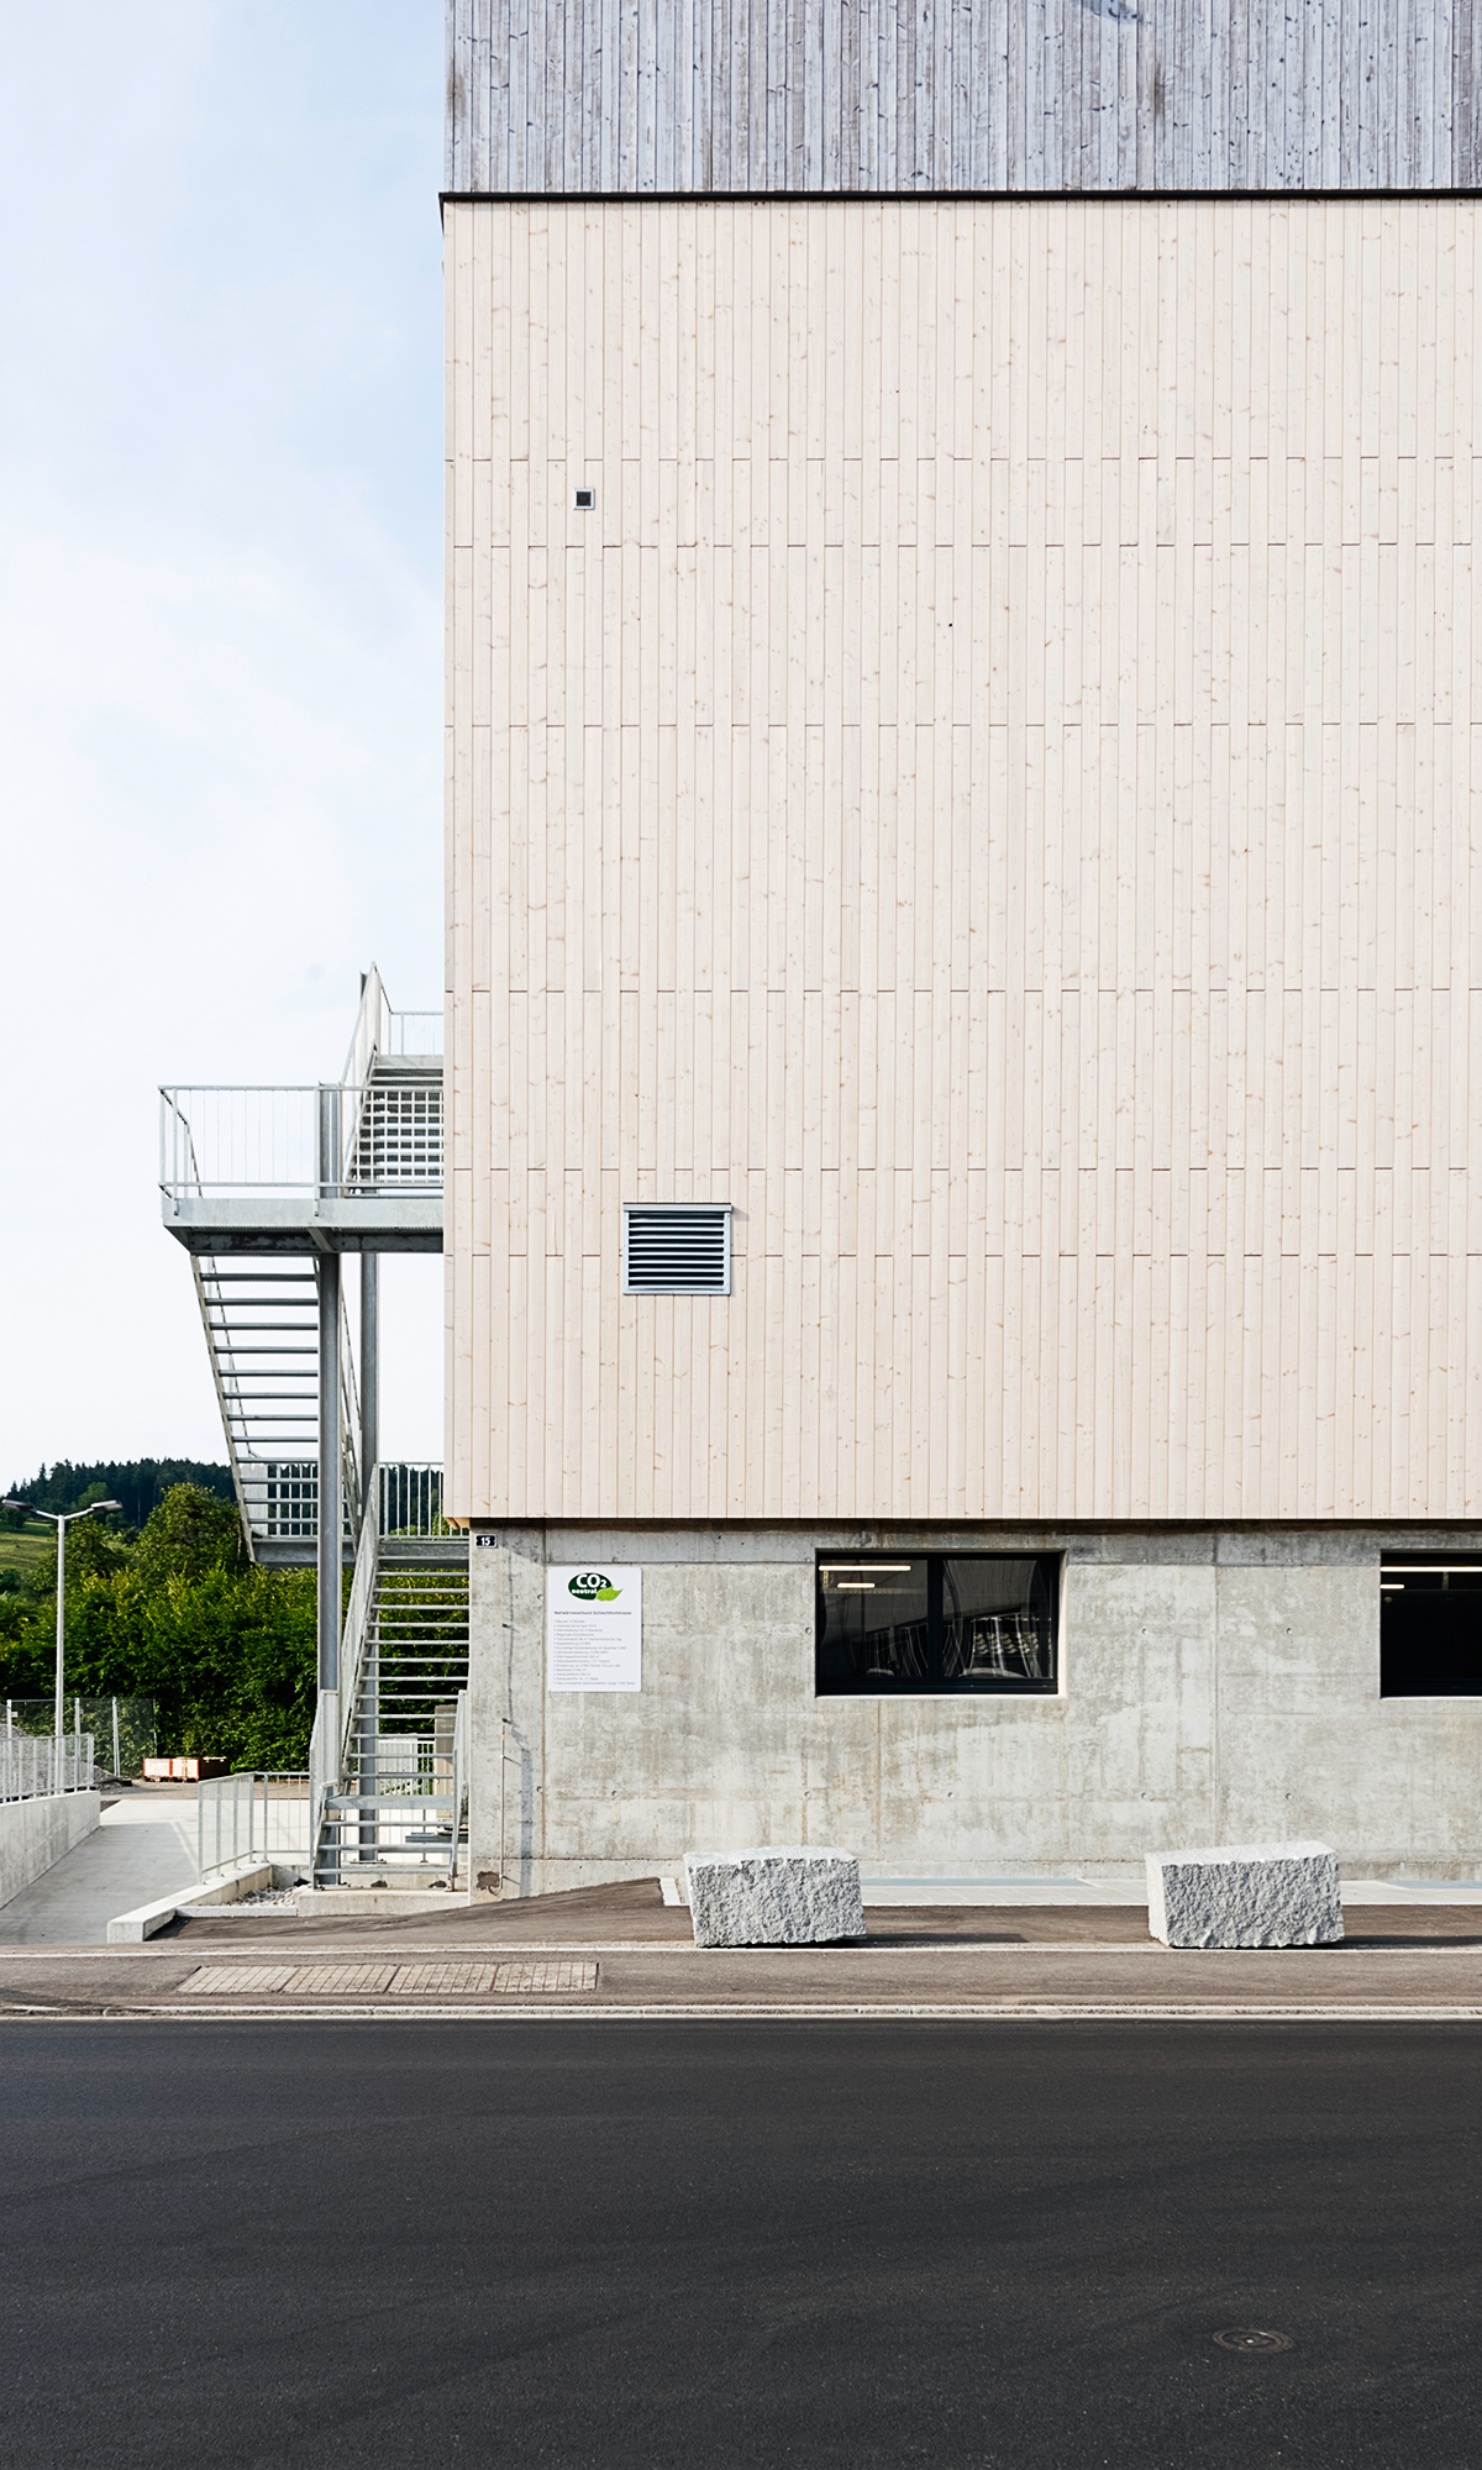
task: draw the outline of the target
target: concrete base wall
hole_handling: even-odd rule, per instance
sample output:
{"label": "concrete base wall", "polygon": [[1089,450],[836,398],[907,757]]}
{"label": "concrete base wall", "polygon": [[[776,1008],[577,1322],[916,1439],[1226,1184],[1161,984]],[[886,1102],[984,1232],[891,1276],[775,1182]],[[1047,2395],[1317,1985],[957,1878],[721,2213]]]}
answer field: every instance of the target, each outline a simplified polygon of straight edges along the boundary
{"label": "concrete base wall", "polygon": [[[1076,1534],[1037,1530],[632,1530],[520,1527],[491,1532],[471,1550],[471,1839],[474,1879],[510,1896],[678,1868],[686,1850],[813,1842],[847,1846],[873,1876],[978,1879],[1059,1875],[1140,1884],[1145,1853],[1175,1845],[1319,1838],[1333,1845],[1350,1874],[1440,1879],[1482,1876],[1482,1699],[1380,1699],[1378,1562],[1382,1548],[1482,1550],[1482,1535],[1452,1531],[1237,1529]],[[1066,1555],[1058,1697],[816,1697],[814,1685],[814,1554],[819,1550],[1060,1550]],[[642,1692],[547,1694],[544,1679],[544,1567],[547,1562],[640,1563],[645,1587]]]}
{"label": "concrete base wall", "polygon": [[0,1907],[8,1903],[98,1827],[101,1815],[101,1800],[97,1792],[76,1792],[0,1803]]}

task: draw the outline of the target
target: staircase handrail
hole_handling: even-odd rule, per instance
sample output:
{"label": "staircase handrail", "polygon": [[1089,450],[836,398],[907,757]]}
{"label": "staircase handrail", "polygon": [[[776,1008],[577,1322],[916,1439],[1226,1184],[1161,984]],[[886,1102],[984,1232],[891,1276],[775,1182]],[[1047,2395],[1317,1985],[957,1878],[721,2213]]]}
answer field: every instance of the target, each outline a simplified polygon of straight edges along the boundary
{"label": "staircase handrail", "polygon": [[467,1790],[468,1740],[468,1693],[466,1689],[457,1693],[453,1737],[452,1802],[449,1851],[449,1889],[453,1886],[457,1869],[459,1842]]}
{"label": "staircase handrail", "polygon": [[316,1874],[326,1795],[334,1788],[337,1778],[330,1756],[325,1701],[321,1694],[312,1726],[309,1754],[310,1798],[309,1838],[311,1878]]}
{"label": "staircase handrail", "polygon": [[366,1488],[365,1506],[360,1522],[355,1565],[342,1633],[340,1655],[340,1716],[335,1783],[344,1776],[355,1717],[375,1591],[379,1551],[379,1469],[375,1469]]}
{"label": "staircase handrail", "polygon": [[357,1377],[349,1319],[342,1292],[340,1312],[340,1387],[341,1477],[343,1489],[345,1525],[357,1541],[357,1559],[365,1512],[373,1497],[373,1489],[368,1482],[363,1486],[359,1459],[360,1407]]}
{"label": "staircase handrail", "polygon": [[[160,1187],[162,1192],[179,1191],[184,1183],[198,1195],[202,1192],[202,1184],[191,1123],[178,1103],[175,1090],[161,1085],[160,1148]],[[172,1162],[166,1150],[171,1147],[177,1160],[183,1152],[188,1175],[171,1177],[168,1170]]]}
{"label": "staircase handrail", "polygon": [[241,1412],[240,1382],[235,1367],[229,1377],[224,1369],[213,1325],[213,1308],[224,1320],[225,1314],[217,1260],[192,1254],[191,1263],[197,1300],[206,1339],[207,1351],[247,1555],[250,1560],[256,1559],[251,1509],[237,1437],[237,1420]]}
{"label": "staircase handrail", "polygon": [[360,1524],[354,1572],[340,1640],[338,1722],[333,1727],[327,1719],[327,1700],[322,1692],[317,1704],[310,1744],[311,1841],[314,1873],[317,1879],[328,1797],[340,1788],[345,1772],[376,1585],[379,1534],[377,1511],[379,1485],[372,1481]]}
{"label": "staircase handrail", "polygon": [[345,1086],[356,1087],[368,1081],[375,1057],[388,1051],[392,1033],[392,1014],[378,968],[373,964],[364,978],[359,1009],[341,1080]]}
{"label": "staircase handrail", "polygon": [[388,1050],[391,1034],[391,1012],[379,971],[373,964],[364,977],[359,1011],[338,1090],[321,1090],[320,1189],[343,1192],[350,1183],[376,1062]]}

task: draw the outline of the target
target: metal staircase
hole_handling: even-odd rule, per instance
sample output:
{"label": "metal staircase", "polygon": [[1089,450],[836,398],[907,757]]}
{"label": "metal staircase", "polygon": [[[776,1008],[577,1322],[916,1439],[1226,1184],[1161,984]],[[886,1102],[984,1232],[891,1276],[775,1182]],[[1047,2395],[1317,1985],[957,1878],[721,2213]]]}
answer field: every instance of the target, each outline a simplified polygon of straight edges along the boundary
{"label": "metal staircase", "polygon": [[[295,1087],[173,1087],[162,1090],[160,1180],[164,1225],[190,1254],[247,1545],[255,1559],[316,1565],[318,1696],[310,1757],[315,1883],[451,1883],[457,1872],[466,1798],[468,1583],[466,1540],[442,1522],[440,1468],[379,1463],[379,1255],[442,1251],[443,1091],[440,1014],[392,1012],[377,971],[369,971],[341,1079]],[[357,1307],[361,1377],[357,1388],[342,1272],[346,1254],[359,1261],[350,1285]],[[355,1559],[348,1606],[341,1612],[346,1548]]]}
{"label": "metal staircase", "polygon": [[[440,1250],[443,1164],[443,1089],[438,1016],[393,1012],[377,971],[363,980],[360,1008],[341,1080],[293,1088],[173,1088],[162,1091],[161,1182],[166,1222],[189,1251],[247,1546],[254,1559],[313,1559],[327,1420],[320,1384],[320,1360],[333,1354],[341,1542],[353,1546],[361,1514],[360,1462],[374,1456],[374,1364],[366,1364],[370,1433],[368,1439],[341,1290],[341,1256],[357,1253],[372,1284],[379,1252]],[[374,1300],[368,1321],[362,1300],[361,1342],[375,1327]]]}
{"label": "metal staircase", "polygon": [[469,1648],[467,1539],[451,1532],[382,1535],[383,1513],[403,1490],[401,1469],[376,1470],[375,1496],[364,1518],[343,1641],[343,1719],[337,1755],[321,1740],[313,1882],[319,1886],[453,1884],[464,1839],[466,1800],[466,1696]]}
{"label": "metal staircase", "polygon": [[[226,1443],[248,1548],[254,1557],[275,1557],[273,1547],[312,1547],[318,1524],[318,1471],[313,1449],[319,1420],[319,1273],[312,1260],[301,1262],[279,1255],[257,1268],[244,1256],[194,1256],[192,1266]],[[342,1304],[340,1350],[342,1488],[346,1534],[354,1537],[360,1509],[356,1440],[361,1418],[348,1327]]]}
{"label": "metal staircase", "polygon": [[441,1191],[443,1168],[443,1091],[441,1067],[413,1058],[375,1056],[349,1121],[345,1138],[344,1183],[347,1190],[366,1195],[393,1194],[402,1191]]}

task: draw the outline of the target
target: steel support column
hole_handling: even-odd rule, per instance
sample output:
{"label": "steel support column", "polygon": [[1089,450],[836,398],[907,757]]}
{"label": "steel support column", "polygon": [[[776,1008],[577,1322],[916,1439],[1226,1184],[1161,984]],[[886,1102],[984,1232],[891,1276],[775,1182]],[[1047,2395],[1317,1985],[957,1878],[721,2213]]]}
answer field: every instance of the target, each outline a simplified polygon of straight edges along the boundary
{"label": "steel support column", "polygon": [[[379,1257],[367,1250],[360,1255],[360,1454],[363,1507],[372,1507],[380,1531],[379,1470]],[[378,1790],[379,1684],[379,1647],[374,1623],[366,1648],[364,1700],[366,1710],[358,1742],[358,1789],[372,1797]],[[375,1857],[377,1831],[374,1820],[360,1831],[362,1857]]]}
{"label": "steel support column", "polygon": [[359,1366],[360,1390],[360,1455],[361,1481],[366,1500],[379,1457],[379,1255],[372,1251],[363,1251],[360,1257]]}
{"label": "steel support column", "polygon": [[318,1685],[321,1696],[338,1695],[342,1581],[341,1367],[340,1362],[341,1264],[337,1254],[325,1253],[318,1259],[318,1490],[317,1545],[318,1601],[317,1607]]}

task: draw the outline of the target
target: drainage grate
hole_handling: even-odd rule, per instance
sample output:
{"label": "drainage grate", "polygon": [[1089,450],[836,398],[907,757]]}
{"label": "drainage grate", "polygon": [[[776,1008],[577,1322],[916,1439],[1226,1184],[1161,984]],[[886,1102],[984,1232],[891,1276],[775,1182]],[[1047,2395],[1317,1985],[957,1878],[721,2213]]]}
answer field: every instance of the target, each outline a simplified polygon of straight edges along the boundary
{"label": "drainage grate", "polygon": [[462,1962],[430,1962],[397,1967],[388,1985],[392,1995],[448,1995],[486,1994],[493,1985],[494,1969],[491,1965]]}
{"label": "drainage grate", "polygon": [[1271,2355],[1292,2350],[1295,2345],[1292,2337],[1278,2331],[1250,2328],[1243,2328],[1217,2332],[1212,2337],[1215,2343],[1228,2351],[1247,2356]]}
{"label": "drainage grate", "polygon": [[593,1990],[597,1987],[598,1967],[595,1962],[526,1960],[499,1964],[493,1986],[496,1991],[520,1995]]}
{"label": "drainage grate", "polygon": [[234,1963],[203,1966],[180,1986],[189,1995],[357,1995],[361,1996],[528,1995],[593,1991],[597,1987],[598,1966],[595,1962],[522,1960],[501,1962],[428,1962],[419,1964],[322,1962],[310,1965],[281,1964],[274,1966]]}
{"label": "drainage grate", "polygon": [[390,1987],[396,1967],[390,1964],[366,1962],[352,1965],[327,1963],[291,1968],[283,1988],[291,1994],[306,1995],[345,1994],[380,1995]]}
{"label": "drainage grate", "polygon": [[193,1994],[236,1993],[240,1994],[276,1992],[287,1988],[295,1968],[286,1965],[272,1966],[232,1964],[203,1967],[181,1985],[183,1991]]}

